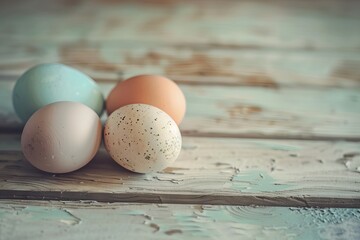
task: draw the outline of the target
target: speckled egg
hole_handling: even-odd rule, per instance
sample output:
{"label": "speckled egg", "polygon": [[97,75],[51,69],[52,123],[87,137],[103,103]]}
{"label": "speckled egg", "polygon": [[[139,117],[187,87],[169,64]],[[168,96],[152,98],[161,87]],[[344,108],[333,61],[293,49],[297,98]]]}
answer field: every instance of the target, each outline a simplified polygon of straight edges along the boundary
{"label": "speckled egg", "polygon": [[41,170],[52,173],[67,173],[78,169],[84,166],[94,157],[100,146],[102,133],[102,128],[100,120],[97,114],[91,109],[85,105],[75,102],[58,102],[48,105],[40,109],[33,114],[25,125],[21,138],[21,145],[24,156],[33,166]]}
{"label": "speckled egg", "polygon": [[147,173],[161,170],[167,167],[177,159],[181,149],[182,140],[179,128],[173,119],[163,111],[158,108],[144,104],[131,104],[120,108],[113,112],[109,117],[105,125],[104,135],[105,147],[113,159],[119,164],[125,168],[134,172],[143,173]]}
{"label": "speckled egg", "polygon": [[61,101],[71,101],[83,103],[94,110],[99,116],[102,114],[104,106],[104,98],[98,86],[90,77],[75,69],[62,64],[42,64],[34,67],[25,72],[16,82],[13,92],[13,102],[14,108],[18,116],[25,122],[29,119],[32,114],[39,109],[44,106],[51,103]]}

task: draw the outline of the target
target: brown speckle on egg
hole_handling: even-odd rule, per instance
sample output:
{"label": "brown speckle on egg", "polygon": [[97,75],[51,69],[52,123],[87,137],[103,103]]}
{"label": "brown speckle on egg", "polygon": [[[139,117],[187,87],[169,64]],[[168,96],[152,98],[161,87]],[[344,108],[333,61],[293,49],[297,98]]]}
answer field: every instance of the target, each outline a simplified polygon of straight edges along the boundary
{"label": "brown speckle on egg", "polygon": [[[122,166],[134,172],[144,173],[162,170],[174,162],[180,153],[182,141],[180,131],[173,119],[169,115],[157,108],[149,105],[141,104],[132,104],[120,108],[110,115],[105,125],[104,137],[106,149],[114,160]],[[126,118],[130,122],[119,121]],[[116,142],[119,144],[113,145],[112,142]],[[172,125],[167,124],[171,121]]]}

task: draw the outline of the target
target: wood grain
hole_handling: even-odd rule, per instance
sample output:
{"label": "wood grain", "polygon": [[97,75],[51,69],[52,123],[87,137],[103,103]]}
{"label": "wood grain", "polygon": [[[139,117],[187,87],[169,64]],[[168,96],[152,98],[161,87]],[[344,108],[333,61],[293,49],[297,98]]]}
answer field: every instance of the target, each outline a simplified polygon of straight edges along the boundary
{"label": "wood grain", "polygon": [[24,160],[20,150],[19,135],[0,135],[0,198],[15,199],[95,200],[99,201],[122,202],[169,203],[251,205],[290,206],[317,206],[360,207],[359,175],[360,159],[360,144],[352,142],[333,142],[313,141],[236,139],[184,137],[182,151],[178,160],[168,168],[161,172],[147,175],[131,173],[117,165],[109,156],[103,148],[89,165],[73,173],[56,175],[44,173],[35,169]]}
{"label": "wood grain", "polygon": [[360,34],[356,27],[360,24],[359,3],[355,1],[345,3],[341,1],[318,1],[314,3],[310,1],[278,1],[274,2],[260,1],[225,1],[220,4],[215,1],[172,1],[166,4],[123,1],[109,3],[98,1],[77,1],[72,5],[59,0],[50,4],[45,1],[29,1],[20,6],[9,1],[2,1],[0,11],[0,54],[0,79],[11,77],[16,78],[27,69],[35,64],[47,62],[62,62],[79,68],[98,80],[112,81],[142,73],[162,74],[172,78],[176,81],[188,84],[213,84],[275,87],[279,85],[294,86],[322,86],[359,87],[360,70]]}
{"label": "wood grain", "polygon": [[360,48],[358,27],[360,23],[359,1],[314,1],[200,1],[185,1],[155,2],[141,1],[137,2],[129,1],[76,1],[72,2],[59,0],[51,3],[47,1],[28,1],[20,6],[12,1],[2,1],[0,9],[1,22],[0,20],[1,43],[6,42],[21,43],[37,41],[43,43],[52,42],[61,43],[87,40],[93,42],[123,41],[132,42],[151,42],[177,44],[207,44],[211,46],[221,45],[230,48],[267,48],[290,49],[324,49],[352,51]]}
{"label": "wood grain", "polygon": [[[360,239],[360,201],[360,31],[360,2],[334,0],[306,1],[247,1],[198,1],[160,0],[120,1],[98,0],[94,1],[40,0],[18,2],[0,1],[0,233],[1,239],[181,239]],[[160,172],[146,175],[130,173],[113,162],[102,146],[92,163],[74,173],[55,175],[38,171],[25,161],[20,148],[20,132],[23,125],[16,117],[11,102],[12,88],[16,79],[29,67],[43,62],[59,62],[76,67],[96,80],[106,96],[116,82],[131,76],[144,73],[165,75],[179,83],[187,98],[188,112],[181,129],[183,136],[183,145],[180,157],[172,166]],[[338,208],[311,208],[307,207],[342,207]],[[267,207],[252,207],[260,204]]]}
{"label": "wood grain", "polygon": [[0,51],[2,55],[0,59],[0,80],[16,80],[21,74],[34,65],[46,62],[60,62],[74,67],[82,71],[98,81],[115,82],[139,74],[155,74],[164,75],[182,84],[189,84],[258,86],[272,88],[277,88],[281,86],[294,87],[360,87],[360,56],[359,52],[307,51],[296,51],[229,49],[214,47],[210,49],[195,49],[189,46],[180,47],[146,43],[140,44],[118,43],[114,44],[108,43],[91,44],[85,41],[61,44],[43,44],[35,42],[20,44],[8,43],[0,45]]}
{"label": "wood grain", "polygon": [[[265,88],[213,86],[198,86],[180,85],[185,94],[187,102],[187,112],[184,120],[180,127],[183,134],[190,136],[231,137],[272,138],[303,139],[333,139],[360,140],[360,91],[356,89],[346,89],[330,88],[326,89],[282,88],[273,89]],[[13,110],[11,99],[11,93],[14,83],[13,81],[0,81],[0,96],[2,100],[0,104],[0,130],[5,131],[21,131],[22,125]],[[111,83],[101,83],[100,85],[106,97],[115,84]]]}
{"label": "wood grain", "polygon": [[34,239],[38,240],[47,239],[120,239],[217,239],[221,238],[232,239],[292,239],[296,240],[315,239],[340,239],[355,240],[360,238],[360,213],[358,209],[340,208],[327,208],[323,209],[305,208],[267,207],[219,206],[202,205],[130,204],[87,202],[21,201],[0,201],[0,232],[3,240],[14,239]]}

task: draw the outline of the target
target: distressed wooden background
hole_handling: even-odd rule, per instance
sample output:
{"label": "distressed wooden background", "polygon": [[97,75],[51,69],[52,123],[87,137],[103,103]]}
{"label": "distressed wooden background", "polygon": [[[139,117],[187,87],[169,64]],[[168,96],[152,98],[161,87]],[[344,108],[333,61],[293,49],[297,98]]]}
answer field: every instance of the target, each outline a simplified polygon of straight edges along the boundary
{"label": "distressed wooden background", "polygon": [[[323,1],[241,1],[231,0],[219,1],[161,0],[141,1],[93,1],[45,0],[15,1],[0,1],[0,239],[141,239],[240,239],[360,239],[360,2],[335,0]],[[185,120],[180,126],[183,136],[183,145],[180,157],[172,166],[158,173],[145,175],[130,173],[111,160],[103,147],[91,163],[78,171],[68,174],[53,175],[38,171],[24,161],[20,146],[20,136],[23,125],[15,115],[11,100],[12,89],[17,78],[27,69],[37,63],[60,62],[77,68],[96,80],[106,96],[115,83],[137,74],[162,74],[177,82],[186,95],[188,109]]]}

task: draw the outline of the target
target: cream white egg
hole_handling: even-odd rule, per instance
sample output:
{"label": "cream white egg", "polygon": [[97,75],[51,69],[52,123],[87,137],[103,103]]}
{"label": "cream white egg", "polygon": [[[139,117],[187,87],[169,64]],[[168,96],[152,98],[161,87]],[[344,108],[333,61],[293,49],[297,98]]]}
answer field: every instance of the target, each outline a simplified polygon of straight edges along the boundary
{"label": "cream white egg", "polygon": [[147,173],[161,170],[165,168],[175,161],[179,155],[181,148],[182,140],[179,128],[172,118],[162,110],[152,106],[144,104],[131,104],[120,108],[113,112],[109,117],[105,125],[104,134],[105,147],[111,156],[118,164],[131,171],[141,173]]}
{"label": "cream white egg", "polygon": [[90,108],[83,104],[75,102],[56,102],[41,108],[32,115],[25,125],[21,138],[21,144],[23,153],[25,157],[32,165],[41,170],[53,173],[67,173],[79,169],[88,163],[94,156],[98,150],[101,142],[102,128],[100,120],[97,114]]}

